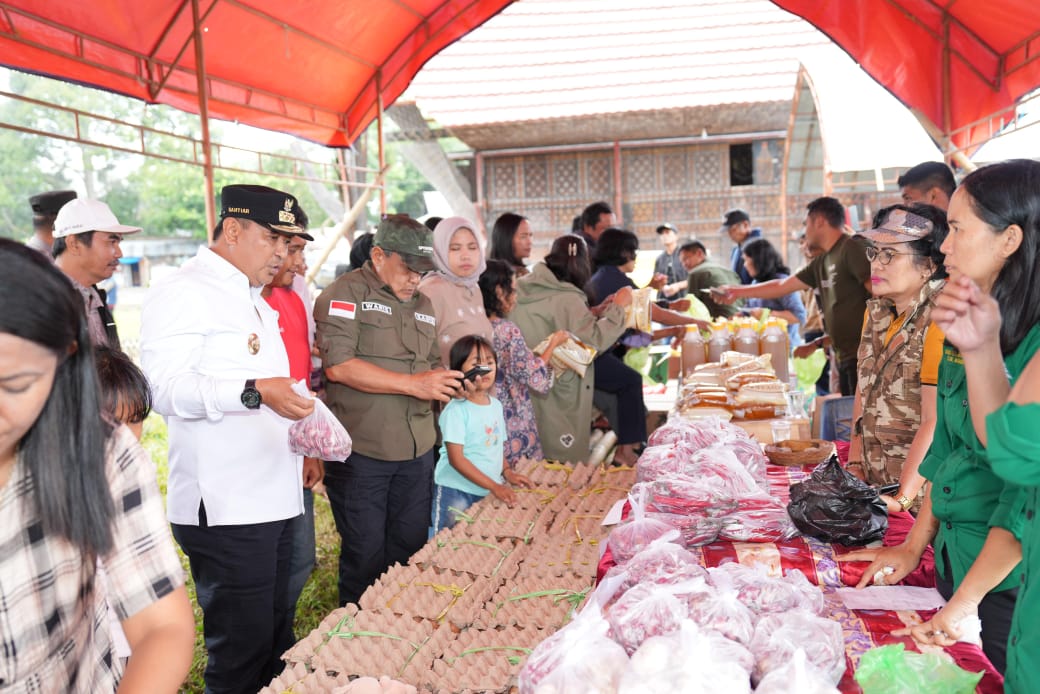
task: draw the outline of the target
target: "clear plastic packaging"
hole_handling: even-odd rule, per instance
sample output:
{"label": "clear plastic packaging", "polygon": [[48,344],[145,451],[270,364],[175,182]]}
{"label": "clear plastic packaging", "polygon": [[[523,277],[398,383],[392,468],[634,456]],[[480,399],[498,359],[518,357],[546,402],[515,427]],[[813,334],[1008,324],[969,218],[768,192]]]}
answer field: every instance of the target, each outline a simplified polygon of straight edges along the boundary
{"label": "clear plastic packaging", "polygon": [[314,400],[314,409],[311,414],[293,423],[289,429],[289,441],[292,452],[296,454],[328,461],[344,461],[350,456],[352,449],[352,441],[350,435],[324,402],[314,397],[303,380],[292,384],[292,390],[301,396]]}
{"label": "clear plastic packaging", "polygon": [[654,512],[648,511],[646,517],[664,521],[679,531],[679,541],[683,547],[689,548],[709,544],[718,538],[726,519],[723,517],[705,516],[693,514],[680,514]]}
{"label": "clear plastic packaging", "polygon": [[732,585],[737,591],[742,602],[755,613],[761,615],[786,612],[800,609],[817,615],[823,612],[824,602],[823,594],[818,587],[811,584],[800,570],[790,570],[782,579],[769,576],[765,566],[759,565],[747,567],[732,561],[708,570],[714,585]]}
{"label": "clear plastic packaging", "polygon": [[627,591],[608,609],[607,618],[610,628],[610,636],[630,654],[635,652],[645,640],[651,637],[674,632],[688,615],[688,595],[692,593],[706,593],[711,589],[703,579],[695,578],[676,584],[638,584]]}
{"label": "clear plastic packaging", "polygon": [[688,595],[688,617],[702,628],[709,629],[743,645],[749,644],[754,633],[755,616],[748,607],[741,602],[739,594],[733,585],[723,581],[715,585],[711,592]]}
{"label": "clear plastic packaging", "polygon": [[839,690],[830,683],[826,675],[816,666],[808,662],[807,656],[802,648],[796,648],[790,662],[773,670],[764,676],[755,690],[756,694],[789,694],[794,691],[800,694],[839,694]]}
{"label": "clear plastic packaging", "polygon": [[804,649],[808,662],[820,670],[830,683],[835,685],[841,680],[846,668],[845,644],[841,627],[837,621],[819,617],[804,610],[794,610],[779,614],[771,614],[760,617],[749,648],[757,661],[753,679],[758,682],[769,673],[783,667],[792,660],[796,649]]}
{"label": "clear plastic packaging", "polygon": [[640,551],[647,547],[651,542],[676,529],[661,520],[646,517],[646,508],[649,495],[648,484],[638,483],[632,487],[629,496],[632,511],[631,520],[613,528],[608,538],[608,544],[616,562],[620,563],[628,561]]}
{"label": "clear plastic packaging", "polygon": [[608,571],[606,577],[610,578],[622,573],[626,576],[618,591],[626,591],[638,584],[669,583],[677,583],[693,578],[700,578],[708,582],[708,571],[699,564],[695,555],[671,541],[671,535],[665,535],[651,543],[627,562],[613,567]]}
{"label": "clear plastic packaging", "polygon": [[722,691],[728,694],[744,694],[750,692],[749,667],[745,667],[750,661],[750,654],[742,658],[737,649],[748,652],[737,644],[699,628],[686,619],[674,633],[648,638],[633,655],[620,683],[617,694],[715,694]]}

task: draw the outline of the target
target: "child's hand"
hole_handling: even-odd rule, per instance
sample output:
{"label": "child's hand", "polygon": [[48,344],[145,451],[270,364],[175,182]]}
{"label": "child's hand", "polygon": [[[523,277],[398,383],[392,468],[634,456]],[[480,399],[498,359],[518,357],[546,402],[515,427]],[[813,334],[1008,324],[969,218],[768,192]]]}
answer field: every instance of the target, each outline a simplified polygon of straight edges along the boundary
{"label": "child's hand", "polygon": [[496,484],[491,489],[491,493],[498,499],[504,503],[511,509],[517,500],[515,492],[509,486],[502,484]]}
{"label": "child's hand", "polygon": [[503,477],[509,484],[526,488],[534,488],[534,483],[526,476],[508,469],[503,471]]}

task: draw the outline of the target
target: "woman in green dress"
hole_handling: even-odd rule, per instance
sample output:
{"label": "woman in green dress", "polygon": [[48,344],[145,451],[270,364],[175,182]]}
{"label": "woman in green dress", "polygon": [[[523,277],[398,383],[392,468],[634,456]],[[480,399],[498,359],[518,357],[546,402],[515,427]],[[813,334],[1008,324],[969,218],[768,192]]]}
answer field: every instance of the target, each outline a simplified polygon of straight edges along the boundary
{"label": "woman in green dress", "polygon": [[[1021,532],[1028,515],[1020,500],[1019,487],[996,475],[986,455],[985,436],[977,436],[986,415],[1007,398],[1008,389],[1040,347],[1040,181],[1040,162],[1015,160],[982,168],[967,176],[952,198],[948,214],[950,232],[941,248],[950,278],[931,317],[948,337],[939,369],[936,433],[919,471],[930,483],[929,493],[907,541],[898,546],[852,553],[847,559],[874,559],[858,585],[896,583],[916,567],[929,542],[935,550],[937,588],[948,602],[930,621],[893,633],[911,636],[922,643],[950,646],[962,635],[962,619],[976,615],[982,620],[982,648],[998,671],[1004,672],[1011,618],[1023,578]],[[993,334],[972,327],[972,321],[957,312],[957,301],[991,306],[991,313],[1002,317],[996,339],[980,337]]]}

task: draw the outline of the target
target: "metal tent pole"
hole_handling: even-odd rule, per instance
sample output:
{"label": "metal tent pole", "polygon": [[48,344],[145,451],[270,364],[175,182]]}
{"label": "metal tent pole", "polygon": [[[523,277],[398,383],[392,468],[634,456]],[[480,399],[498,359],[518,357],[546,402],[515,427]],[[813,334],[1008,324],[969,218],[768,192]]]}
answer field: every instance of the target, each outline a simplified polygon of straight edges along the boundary
{"label": "metal tent pole", "polygon": [[211,243],[217,217],[215,206],[215,199],[213,175],[212,152],[209,126],[208,107],[208,95],[205,65],[202,28],[200,24],[200,13],[199,0],[191,0],[192,10],[197,85],[203,154],[203,165],[205,184],[205,201],[207,238]]}

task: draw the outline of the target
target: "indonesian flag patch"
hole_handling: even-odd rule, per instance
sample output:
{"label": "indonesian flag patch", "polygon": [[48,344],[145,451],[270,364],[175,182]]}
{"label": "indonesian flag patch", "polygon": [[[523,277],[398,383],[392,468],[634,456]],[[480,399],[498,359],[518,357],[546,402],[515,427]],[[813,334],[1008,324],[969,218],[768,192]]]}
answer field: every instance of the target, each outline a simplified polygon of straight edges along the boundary
{"label": "indonesian flag patch", "polygon": [[330,302],[329,309],[329,317],[338,317],[350,319],[355,319],[356,308],[356,304],[352,302],[340,301],[334,300]]}

